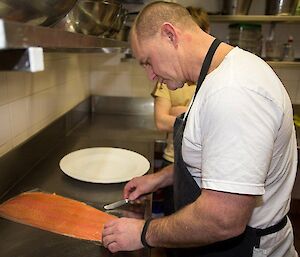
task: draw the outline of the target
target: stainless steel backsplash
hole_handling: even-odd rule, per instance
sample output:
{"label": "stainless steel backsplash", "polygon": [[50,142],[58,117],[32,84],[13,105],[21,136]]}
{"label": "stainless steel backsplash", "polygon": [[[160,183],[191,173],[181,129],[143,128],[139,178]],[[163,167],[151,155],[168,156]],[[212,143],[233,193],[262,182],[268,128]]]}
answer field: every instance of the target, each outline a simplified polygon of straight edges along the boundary
{"label": "stainless steel backsplash", "polygon": [[119,97],[99,96],[92,96],[91,108],[93,113],[109,114],[113,113],[113,114],[136,115],[153,115],[154,111],[154,101],[152,97]]}

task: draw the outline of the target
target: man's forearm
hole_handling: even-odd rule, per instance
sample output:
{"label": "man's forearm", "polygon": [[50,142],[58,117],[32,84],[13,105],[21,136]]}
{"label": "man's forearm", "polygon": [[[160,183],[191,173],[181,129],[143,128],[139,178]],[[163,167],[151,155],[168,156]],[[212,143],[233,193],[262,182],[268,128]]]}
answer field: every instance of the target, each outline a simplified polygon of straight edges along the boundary
{"label": "man's forearm", "polygon": [[173,180],[174,166],[175,165],[171,164],[163,168],[158,172],[153,174],[154,176],[158,176],[159,178],[158,188],[157,189],[169,186],[173,184]]}
{"label": "man's forearm", "polygon": [[157,247],[183,247],[202,246],[234,237],[240,235],[244,231],[255,205],[255,196],[241,196],[232,194],[207,192],[211,190],[205,190],[209,195],[202,195],[194,202],[172,215],[162,218],[153,220],[150,224],[146,235],[146,239],[149,245]]}
{"label": "man's forearm", "polygon": [[189,107],[183,106],[176,106],[171,108],[169,113],[171,116],[175,116],[176,117],[187,111],[187,108]]}

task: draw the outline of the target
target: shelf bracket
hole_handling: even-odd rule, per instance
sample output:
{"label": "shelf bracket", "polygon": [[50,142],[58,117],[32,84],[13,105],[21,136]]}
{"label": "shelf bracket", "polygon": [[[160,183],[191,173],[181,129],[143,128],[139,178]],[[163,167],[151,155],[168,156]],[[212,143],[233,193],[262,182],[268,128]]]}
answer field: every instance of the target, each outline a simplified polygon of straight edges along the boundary
{"label": "shelf bracket", "polygon": [[0,70],[3,71],[17,71],[36,72],[43,71],[44,69],[44,65],[43,48],[39,47],[28,47],[30,48],[22,49],[10,49],[0,50]]}

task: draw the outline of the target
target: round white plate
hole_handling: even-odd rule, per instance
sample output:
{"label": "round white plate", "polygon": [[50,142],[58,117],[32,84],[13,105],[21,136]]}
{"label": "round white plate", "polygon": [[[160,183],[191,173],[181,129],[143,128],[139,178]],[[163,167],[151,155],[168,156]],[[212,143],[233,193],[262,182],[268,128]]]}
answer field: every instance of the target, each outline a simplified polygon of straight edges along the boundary
{"label": "round white plate", "polygon": [[150,162],[143,156],[135,152],[120,148],[100,147],[96,147],[94,148],[87,148],[72,152],[62,158],[59,164],[62,171],[69,176],[76,179],[87,182],[100,183],[116,183],[128,181],[134,177],[143,175],[150,169]]}

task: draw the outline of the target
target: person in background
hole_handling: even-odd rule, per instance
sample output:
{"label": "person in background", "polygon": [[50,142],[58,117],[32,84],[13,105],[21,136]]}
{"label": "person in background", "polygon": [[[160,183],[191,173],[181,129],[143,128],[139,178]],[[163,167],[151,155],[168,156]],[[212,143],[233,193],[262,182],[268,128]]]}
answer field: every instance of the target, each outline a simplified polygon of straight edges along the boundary
{"label": "person in background", "polygon": [[[154,98],[154,110],[156,127],[161,131],[167,132],[166,146],[164,150],[163,157],[163,162],[161,168],[163,168],[173,163],[174,161],[173,133],[173,128],[176,117],[185,112],[187,109],[192,97],[194,94],[196,86],[195,84],[190,85],[186,82],[182,88],[175,89],[176,91],[168,89],[167,85],[162,83],[157,83],[152,95]],[[189,6],[187,9],[194,20],[202,30],[208,33],[210,29],[208,16],[206,12],[203,8],[197,8]],[[164,214],[168,215],[174,212],[173,194],[173,190],[172,185],[163,189],[164,209]]]}
{"label": "person in background", "polygon": [[175,212],[170,215],[154,219],[143,220],[128,218],[116,219],[104,224],[102,242],[111,252],[138,250],[144,247],[160,247],[173,248],[178,257],[296,257],[292,224],[287,216],[290,207],[291,195],[297,169],[297,147],[291,100],[282,83],[270,66],[259,57],[238,47],[234,47],[218,40],[201,29],[195,22],[184,7],[173,2],[151,2],[138,14],[131,31],[131,46],[135,57],[144,68],[149,78],[167,84],[169,89],[175,90],[182,87],[185,82],[197,82],[195,94],[187,112],[176,119],[174,126],[174,165],[167,170],[134,178],[125,185],[123,195],[125,199],[134,200],[146,193],[153,192],[166,186],[173,185],[174,193]]}

